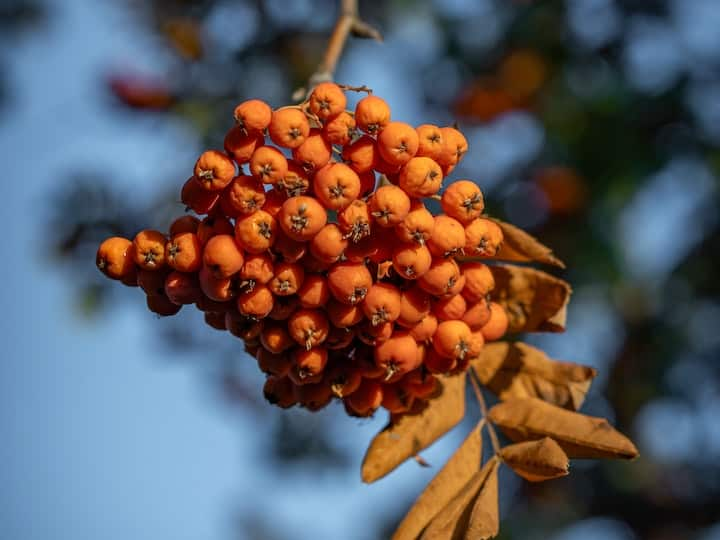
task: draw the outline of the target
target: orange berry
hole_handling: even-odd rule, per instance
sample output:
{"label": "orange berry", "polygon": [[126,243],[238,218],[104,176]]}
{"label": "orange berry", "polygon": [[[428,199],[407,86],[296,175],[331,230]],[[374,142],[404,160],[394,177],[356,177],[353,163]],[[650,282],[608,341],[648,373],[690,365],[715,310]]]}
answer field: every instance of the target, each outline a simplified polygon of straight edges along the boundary
{"label": "orange berry", "polygon": [[404,387],[399,383],[395,383],[391,384],[383,384],[383,395],[382,406],[392,414],[402,414],[408,412],[411,408],[414,402],[414,396],[408,393]]}
{"label": "orange berry", "polygon": [[344,92],[337,84],[330,82],[324,82],[315,86],[309,98],[309,108],[311,112],[321,120],[326,120],[334,117],[344,112],[347,104],[347,99]]}
{"label": "orange berry", "polygon": [[490,316],[488,321],[480,330],[483,336],[486,341],[495,341],[504,336],[508,328],[509,322],[507,314],[504,308],[499,304],[495,302],[490,302]]}
{"label": "orange berry", "polygon": [[321,344],[327,338],[329,330],[329,323],[324,311],[316,309],[303,309],[296,310],[289,318],[287,326],[291,337],[299,344],[308,350]]}
{"label": "orange berry", "polygon": [[100,245],[96,254],[96,264],[99,270],[111,279],[120,280],[129,276],[134,273],[135,267],[133,253],[133,244],[129,239],[118,237],[112,237],[103,241]]}
{"label": "orange berry", "polygon": [[363,310],[361,308],[359,304],[349,304],[343,303],[331,298],[326,306],[328,316],[333,325],[339,328],[348,328],[361,322],[364,318]]}
{"label": "orange berry", "polygon": [[384,127],[378,136],[377,147],[380,154],[383,159],[390,164],[399,165],[403,165],[409,161],[416,153],[419,145],[419,140],[418,135],[414,128],[408,124],[401,122],[391,122]]}
{"label": "orange berry", "polygon": [[234,234],[234,227],[230,221],[226,218],[221,216],[208,216],[202,220],[198,226],[197,233],[196,233],[201,245],[203,245],[213,236],[220,234]]}
{"label": "orange berry", "polygon": [[436,331],[439,323],[437,318],[434,314],[430,313],[425,317],[421,321],[411,328],[409,330],[410,335],[419,343],[429,341]]}
{"label": "orange berry", "polygon": [[169,300],[176,304],[190,304],[194,303],[199,299],[201,292],[197,275],[193,273],[187,273],[176,271],[172,271],[167,276],[164,283],[164,291]]}
{"label": "orange berry", "polygon": [[337,214],[338,225],[345,237],[356,243],[370,234],[370,212],[367,203],[359,199],[357,199]]}
{"label": "orange berry", "polygon": [[189,232],[185,232],[173,236],[169,242],[167,242],[165,249],[168,265],[174,269],[183,272],[195,272],[199,270],[202,264],[202,247],[196,234]]}
{"label": "orange berry", "polygon": [[404,327],[411,328],[421,321],[425,317],[429,314],[431,307],[430,296],[416,285],[401,291],[400,306],[400,311],[396,322]]}
{"label": "orange berry", "polygon": [[320,260],[315,257],[308,251],[302,258],[299,262],[300,262],[307,271],[310,272],[318,273],[327,271],[332,265],[332,263],[326,263]]}
{"label": "orange berry", "polygon": [[490,303],[487,299],[483,299],[470,305],[462,316],[462,319],[474,332],[481,329],[486,324],[490,318],[491,312]]}
{"label": "orange berry", "polygon": [[147,309],[160,316],[171,316],[177,314],[182,307],[182,305],[174,304],[164,295],[150,295],[146,296]]}
{"label": "orange berry", "polygon": [[217,330],[224,331],[226,330],[225,323],[225,313],[221,312],[209,312],[204,312],[204,320],[207,325]]}
{"label": "orange berry", "polygon": [[425,197],[429,197],[437,193],[441,188],[443,177],[442,171],[439,165],[432,159],[428,157],[413,157],[403,166],[399,173],[398,184],[409,196],[418,198]]}
{"label": "orange berry", "polygon": [[390,121],[391,113],[390,108],[387,103],[383,99],[373,95],[369,95],[359,101],[356,106],[355,113],[355,120],[358,127],[363,131],[372,135],[376,134],[386,127]]}
{"label": "orange berry", "polygon": [[303,283],[305,276],[303,268],[299,263],[281,262],[275,265],[275,275],[268,284],[274,294],[280,296],[288,296],[297,293]]}
{"label": "orange berry", "polygon": [[460,269],[454,259],[434,258],[428,271],[423,274],[418,280],[419,286],[431,295],[440,297],[448,293],[456,284],[461,277]]}
{"label": "orange berry", "polygon": [[471,338],[472,332],[468,325],[462,321],[456,320],[447,320],[439,323],[436,331],[433,336],[432,341],[434,350],[440,355],[447,358],[452,358],[456,360],[462,360],[471,350]]}
{"label": "orange berry", "polygon": [[286,262],[297,262],[307,254],[307,243],[294,240],[286,235],[281,228],[277,232],[276,240],[273,245],[273,253],[281,257]]}
{"label": "orange berry", "polygon": [[[207,273],[204,277],[206,281],[204,284],[200,280],[200,273],[197,274],[201,289],[200,296],[196,301],[195,306],[202,312],[206,312],[210,311],[217,312],[225,312],[233,310],[234,312],[234,303],[227,301],[229,298],[221,301],[210,299],[203,291],[203,287],[207,288],[209,285],[208,276],[211,280],[211,276]],[[229,280],[223,280],[226,282],[230,282],[231,285],[229,293],[234,294],[234,284]]]}
{"label": "orange berry", "polygon": [[187,232],[196,233],[200,222],[200,220],[194,216],[188,215],[184,215],[174,220],[169,229],[169,236],[172,237],[178,234]]}
{"label": "orange berry", "polygon": [[297,370],[297,374],[301,380],[310,377],[321,374],[327,365],[328,357],[327,349],[323,347],[315,347],[308,349],[295,347],[292,352],[292,356]]}
{"label": "orange berry", "polygon": [[301,145],[292,151],[293,159],[303,167],[306,171],[314,171],[323,167],[330,161],[332,154],[332,150],[330,145],[325,139],[321,131],[316,129],[312,129],[309,135]]}
{"label": "orange berry", "polygon": [[330,289],[326,277],[321,274],[309,274],[305,276],[302,284],[297,293],[300,305],[304,308],[320,308],[326,305],[330,298]]}
{"label": "orange berry", "polygon": [[431,373],[436,374],[445,374],[453,370],[457,364],[457,360],[453,357],[448,357],[440,355],[436,350],[432,349],[427,351],[423,366]]}
{"label": "orange berry", "polygon": [[239,217],[236,223],[234,232],[236,241],[239,247],[250,253],[261,253],[269,249],[275,241],[277,229],[276,220],[268,213],[262,210],[259,210],[251,214]]}
{"label": "orange berry", "polygon": [[323,262],[330,263],[334,263],[340,259],[348,245],[348,241],[344,236],[338,225],[332,223],[328,223],[314,236],[310,242],[310,251],[313,256]]}
{"label": "orange berry", "polygon": [[442,150],[437,158],[438,163],[444,167],[453,166],[457,164],[468,150],[468,144],[466,139],[460,131],[451,127],[444,127],[440,129],[442,137]]}
{"label": "orange berry", "polygon": [[161,232],[153,230],[143,230],[136,235],[133,241],[133,247],[132,252],[135,264],[142,268],[149,270],[156,270],[161,268],[165,265],[166,259],[165,247],[167,239]]}
{"label": "orange berry", "polygon": [[433,312],[440,321],[462,319],[467,309],[467,305],[466,301],[460,293],[452,296],[443,298],[436,300],[433,306]]}
{"label": "orange berry", "polygon": [[297,196],[289,199],[283,204],[278,215],[280,225],[285,233],[291,238],[297,241],[308,241],[324,227],[327,221],[327,215],[326,211],[318,201],[312,197],[302,196]]}
{"label": "orange berry", "polygon": [[363,380],[361,371],[352,361],[341,361],[333,364],[326,371],[326,379],[334,395],[339,398],[343,398],[348,396],[358,390]]}
{"label": "orange berry", "polygon": [[377,189],[369,200],[369,208],[375,223],[382,227],[394,227],[403,221],[409,212],[411,203],[409,197],[403,190],[396,186],[392,185],[385,185]]}
{"label": "orange berry", "polygon": [[347,349],[353,341],[355,337],[355,333],[350,328],[339,328],[331,324],[329,332],[324,344],[325,347],[331,350]]}
{"label": "orange berry", "polygon": [[342,210],[352,203],[359,196],[361,187],[360,180],[357,174],[349,167],[342,163],[329,163],[315,173],[313,184],[313,192],[321,204],[326,208],[330,210]]}
{"label": "orange berry", "polygon": [[444,212],[449,216],[454,218],[466,226],[475,219],[481,216],[484,209],[484,199],[481,190],[474,182],[467,180],[457,180],[449,185],[442,195],[441,204]]}
{"label": "orange berry", "polygon": [[251,176],[241,175],[235,177],[229,186],[223,192],[222,199],[227,201],[227,205],[234,210],[235,214],[250,214],[263,207],[266,199],[265,191],[262,182]]}
{"label": "orange berry", "polygon": [[417,399],[425,400],[430,399],[437,394],[439,387],[437,378],[425,370],[421,368],[413,371],[405,375],[399,383],[409,395],[411,395]]}
{"label": "orange berry", "polygon": [[294,395],[300,406],[304,407],[310,411],[315,412],[320,410],[329,404],[332,399],[332,393],[330,387],[322,380],[322,376],[317,376],[318,382],[307,382],[315,377],[309,377],[305,379],[302,385],[298,385],[295,380]]}
{"label": "orange berry", "polygon": [[344,111],[326,122],[323,128],[323,134],[328,143],[341,146],[345,146],[349,144],[357,132],[355,119],[352,115]]}
{"label": "orange berry", "polygon": [[268,315],[269,318],[276,321],[285,321],[293,313],[298,309],[299,303],[297,296],[293,295],[288,296],[275,296],[273,308]]}
{"label": "orange berry", "polygon": [[416,127],[416,132],[418,133],[419,141],[417,156],[422,156],[437,160],[441,153],[443,148],[443,139],[441,131],[439,127],[431,124],[424,124]]}
{"label": "orange berry", "polygon": [[181,191],[181,202],[185,205],[186,209],[190,209],[199,214],[207,214],[213,210],[217,204],[220,198],[220,194],[215,191],[209,191],[204,189],[197,177],[192,176],[184,184]]}
{"label": "orange berry", "polygon": [[251,174],[266,184],[274,184],[285,177],[288,171],[288,165],[286,157],[277,149],[271,146],[267,146],[263,145],[256,148],[250,160],[250,170]]}
{"label": "orange berry", "polygon": [[266,374],[278,377],[283,377],[287,375],[292,367],[293,363],[291,356],[285,352],[279,354],[273,353],[261,346],[255,355],[257,360],[259,369]]}
{"label": "orange berry", "polygon": [[234,112],[234,117],[238,128],[245,133],[252,134],[260,134],[269,126],[272,115],[272,110],[268,104],[261,100],[257,99],[252,99],[243,102],[236,106]]}
{"label": "orange berry", "polygon": [[287,376],[280,377],[274,376],[269,376],[266,380],[263,389],[263,394],[265,398],[270,404],[279,406],[284,409],[290,408],[297,403],[294,391],[294,385]]}
{"label": "orange berry", "polygon": [[267,317],[274,305],[274,297],[272,292],[266,285],[256,284],[252,289],[246,290],[240,293],[237,298],[236,305],[239,312],[243,315],[260,319]]}
{"label": "orange berry", "polygon": [[170,270],[166,268],[159,270],[151,270],[139,269],[137,273],[136,283],[147,295],[165,295],[164,285],[166,277],[170,272]]}
{"label": "orange berry", "polygon": [[283,202],[289,197],[293,197],[306,194],[310,191],[311,185],[311,178],[307,171],[296,161],[290,160],[288,163],[288,171],[284,177],[276,183],[276,188],[282,191],[284,197],[278,206],[278,211]]}
{"label": "orange berry", "polygon": [[426,246],[414,243],[410,244],[402,244],[396,247],[392,255],[393,267],[396,272],[402,277],[409,280],[415,280],[422,276],[430,269],[432,262],[432,256]]}
{"label": "orange berry", "polygon": [[365,315],[374,327],[386,322],[393,322],[398,319],[401,309],[401,293],[394,285],[387,283],[375,283],[369,289],[361,306]]}
{"label": "orange berry", "polygon": [[416,243],[422,245],[429,239],[433,231],[435,223],[434,217],[420,200],[412,200],[409,212],[402,222],[395,227],[395,232],[397,236],[402,242],[409,243]]}
{"label": "orange berry", "polygon": [[398,185],[399,181],[399,174],[403,167],[403,165],[387,162],[377,151],[375,158],[375,163],[374,168],[377,172],[377,173],[385,175],[390,182],[395,185]]}
{"label": "orange berry", "polygon": [[235,242],[234,237],[230,235],[216,235],[208,240],[203,251],[203,263],[215,278],[227,278],[239,272],[244,263],[244,258],[242,253]]}
{"label": "orange berry", "polygon": [[501,246],[504,236],[502,230],[496,222],[486,218],[476,218],[467,225],[465,229],[466,240],[465,251],[466,255],[471,255],[483,257],[492,257],[496,256]]}
{"label": "orange berry", "polygon": [[376,141],[371,137],[364,135],[350,144],[345,146],[342,152],[342,159],[355,171],[360,174],[370,171],[375,167],[378,155]]}
{"label": "orange berry", "polygon": [[256,148],[264,144],[264,137],[260,134],[253,133],[248,135],[239,126],[235,126],[228,131],[224,140],[224,148],[228,155],[239,165],[241,165],[248,162]]}
{"label": "orange berry", "polygon": [[211,300],[218,302],[226,302],[235,297],[237,292],[236,287],[236,283],[230,278],[215,278],[207,267],[202,267],[198,274],[200,286],[203,293]]}
{"label": "orange berry", "polygon": [[418,360],[417,343],[414,338],[405,332],[397,332],[389,338],[376,346],[374,352],[374,358],[377,366],[385,369],[386,373],[386,380],[397,377],[409,372],[418,367]]}
{"label": "orange berry", "polygon": [[434,217],[434,225],[433,232],[427,240],[427,246],[433,256],[438,257],[448,257],[454,255],[465,247],[465,230],[461,223],[453,218],[442,214]]}
{"label": "orange berry", "polygon": [[330,288],[332,294],[339,302],[352,305],[359,303],[364,299],[373,282],[372,276],[367,268],[364,264],[345,262],[336,264],[329,270],[327,275]]}
{"label": "orange berry", "polygon": [[310,133],[310,126],[307,118],[303,112],[296,108],[284,108],[274,111],[268,128],[268,132],[271,139],[277,146],[288,148],[297,148],[303,143]]}
{"label": "orange berry", "polygon": [[296,344],[290,335],[285,324],[265,322],[260,333],[260,340],[262,345],[266,350],[275,354],[279,354],[288,350]]}
{"label": "orange berry", "polygon": [[239,276],[242,281],[247,283],[250,288],[256,284],[268,284],[274,275],[274,269],[273,262],[270,256],[266,254],[248,254],[245,258],[244,263],[240,271]]}
{"label": "orange berry", "polygon": [[461,270],[466,279],[465,284],[462,290],[462,295],[471,303],[481,302],[495,287],[495,282],[493,274],[488,266],[479,262],[468,262],[462,264]]}
{"label": "orange berry", "polygon": [[364,173],[359,173],[359,175],[361,186],[360,193],[359,197],[364,197],[366,196],[375,189],[376,181],[375,171],[371,170]]}
{"label": "orange berry", "polygon": [[202,153],[196,163],[194,169],[194,174],[203,188],[210,191],[220,191],[226,187],[232,180],[236,173],[235,163],[223,153],[215,150],[209,150]]}
{"label": "orange berry", "polygon": [[383,322],[374,326],[370,321],[366,321],[356,327],[355,332],[358,339],[369,346],[374,346],[387,340],[393,335],[394,329],[394,324],[391,322]]}

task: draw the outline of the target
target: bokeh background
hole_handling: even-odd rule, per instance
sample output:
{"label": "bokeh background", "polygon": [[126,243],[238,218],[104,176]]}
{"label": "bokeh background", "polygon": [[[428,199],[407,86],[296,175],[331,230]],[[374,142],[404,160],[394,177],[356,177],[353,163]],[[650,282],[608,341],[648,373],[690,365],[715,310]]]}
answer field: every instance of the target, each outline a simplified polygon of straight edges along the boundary
{"label": "bokeh background", "polygon": [[[410,462],[373,486],[362,485],[358,469],[368,440],[386,422],[383,414],[365,422],[349,418],[336,405],[316,414],[272,408],[261,399],[262,377],[237,340],[210,329],[189,309],[166,321],[147,313],[141,293],[105,281],[92,265],[99,240],[115,232],[131,236],[145,226],[164,228],[181,209],[178,192],[200,150],[220,146],[237,101],[260,96],[275,106],[286,104],[315,68],[338,10],[332,0],[1,0],[0,5],[0,185],[5,219],[0,284],[0,539],[386,539],[412,501],[466,433],[465,423],[423,454],[432,470]],[[636,440],[643,456],[633,463],[574,462],[570,477],[530,487],[505,470],[501,477],[501,538],[571,540],[716,540],[720,538],[720,41],[720,3],[716,0],[396,0],[360,3],[363,17],[383,31],[385,43],[351,40],[335,79],[353,85],[367,84],[392,105],[395,119],[413,123],[460,123],[471,150],[453,176],[476,179],[486,193],[490,213],[529,229],[569,264],[564,276],[575,288],[566,334],[529,337],[556,358],[594,365],[601,372],[582,411],[606,417]]]}

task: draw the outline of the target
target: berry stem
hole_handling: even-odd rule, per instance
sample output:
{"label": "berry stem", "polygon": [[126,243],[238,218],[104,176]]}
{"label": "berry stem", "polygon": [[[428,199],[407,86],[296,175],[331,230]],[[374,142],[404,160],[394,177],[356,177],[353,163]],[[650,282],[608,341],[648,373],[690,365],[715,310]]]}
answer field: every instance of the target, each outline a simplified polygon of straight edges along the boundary
{"label": "berry stem", "polygon": [[474,368],[468,369],[468,375],[476,397],[480,406],[482,418],[486,423],[492,446],[495,454],[498,455],[500,451],[500,447],[498,438],[493,425],[488,419],[488,411],[486,403],[480,387],[476,379]]}

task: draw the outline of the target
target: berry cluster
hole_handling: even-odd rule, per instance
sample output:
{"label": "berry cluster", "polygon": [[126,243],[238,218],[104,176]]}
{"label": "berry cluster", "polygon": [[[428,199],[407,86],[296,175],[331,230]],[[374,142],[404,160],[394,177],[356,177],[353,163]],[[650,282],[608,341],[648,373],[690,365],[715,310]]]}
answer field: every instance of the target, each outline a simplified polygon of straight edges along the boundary
{"label": "berry cluster", "polygon": [[[481,189],[471,180],[455,180],[442,190],[443,181],[467,151],[467,140],[455,127],[419,126],[393,121],[386,101],[371,94],[359,101],[354,113],[346,111],[346,97],[340,85],[322,82],[302,105],[273,110],[261,100],[248,100],[235,107],[235,124],[225,136],[224,151],[208,150],[201,155],[180,194],[184,204],[202,219],[187,214],[173,221],[167,234],[143,229],[133,240],[115,237],[104,240],[97,253],[97,266],[109,277],[144,289],[149,310],[163,316],[173,315],[188,303],[203,311],[206,323],[240,338],[268,377],[263,391],[268,400],[284,408],[297,404],[317,411],[337,396],[352,416],[368,416],[381,406],[396,414],[417,410],[438,391],[435,375],[464,371],[486,342],[501,338],[509,321],[502,307],[488,299],[494,284],[493,273],[480,259],[495,257],[504,236],[495,221],[482,216],[484,205]],[[443,212],[434,216],[422,200],[438,200]]]}

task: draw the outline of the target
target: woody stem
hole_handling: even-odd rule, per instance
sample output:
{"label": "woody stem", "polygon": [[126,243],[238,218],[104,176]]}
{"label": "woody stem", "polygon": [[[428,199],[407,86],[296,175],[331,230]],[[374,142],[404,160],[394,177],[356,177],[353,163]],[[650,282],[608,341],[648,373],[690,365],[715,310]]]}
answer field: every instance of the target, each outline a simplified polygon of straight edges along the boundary
{"label": "woody stem", "polygon": [[488,409],[483,395],[478,383],[473,369],[468,370],[468,376],[472,385],[473,389],[481,410],[482,417],[486,422],[492,446],[495,454],[499,454],[500,450],[499,441],[493,425],[488,419]]}

